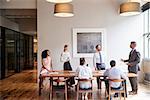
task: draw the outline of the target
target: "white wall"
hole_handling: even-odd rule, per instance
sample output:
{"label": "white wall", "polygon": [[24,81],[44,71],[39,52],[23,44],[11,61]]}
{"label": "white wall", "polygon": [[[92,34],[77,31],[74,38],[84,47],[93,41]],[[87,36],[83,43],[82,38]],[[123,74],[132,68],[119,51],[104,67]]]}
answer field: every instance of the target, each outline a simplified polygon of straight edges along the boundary
{"label": "white wall", "polygon": [[18,24],[7,19],[1,16],[0,17],[0,26],[1,26],[14,30],[19,31],[19,25]]}
{"label": "white wall", "polygon": [[[71,18],[57,18],[53,16],[53,9],[54,5],[50,3],[45,2],[45,0],[38,0],[37,4],[38,14],[38,70],[40,70],[41,66],[41,54],[42,50],[47,49],[51,50],[53,61],[53,65],[54,69],[63,69],[62,64],[59,59],[60,59],[60,53],[62,52],[64,43],[65,44],[69,44],[70,48],[70,52],[72,53],[72,28],[105,28],[107,32],[107,59],[107,65],[109,65],[109,60],[113,59],[117,60],[118,65],[120,65],[124,66],[124,64],[120,62],[120,58],[128,58],[128,55],[130,51],[129,45],[130,41],[134,40],[137,41],[138,45],[138,49],[142,54],[142,31],[143,33],[142,24],[142,16],[122,17],[118,15],[119,1],[117,0],[74,0],[72,4],[74,5],[74,10],[75,16]],[[72,65],[73,69],[77,69],[76,68],[79,64],[79,58],[73,58],[72,61]],[[87,60],[90,66],[92,66],[92,58],[87,58]]]}

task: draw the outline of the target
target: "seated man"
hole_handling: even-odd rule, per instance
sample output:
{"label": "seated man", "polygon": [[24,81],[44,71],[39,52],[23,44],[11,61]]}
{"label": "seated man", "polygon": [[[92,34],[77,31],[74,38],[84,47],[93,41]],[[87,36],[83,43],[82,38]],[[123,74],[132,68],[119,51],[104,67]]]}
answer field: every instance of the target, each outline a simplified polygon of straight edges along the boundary
{"label": "seated man", "polygon": [[[108,77],[108,79],[122,79],[122,78],[126,80],[127,78],[127,76],[120,70],[118,70],[120,69],[116,67],[116,63],[113,59],[110,63],[111,68],[106,70],[104,73],[104,76]],[[111,88],[116,89],[120,89],[121,87],[121,82],[112,82],[111,84]],[[109,92],[109,83],[107,79],[105,82],[105,83],[107,91],[108,94]],[[117,95],[119,94],[115,94],[115,96]]]}

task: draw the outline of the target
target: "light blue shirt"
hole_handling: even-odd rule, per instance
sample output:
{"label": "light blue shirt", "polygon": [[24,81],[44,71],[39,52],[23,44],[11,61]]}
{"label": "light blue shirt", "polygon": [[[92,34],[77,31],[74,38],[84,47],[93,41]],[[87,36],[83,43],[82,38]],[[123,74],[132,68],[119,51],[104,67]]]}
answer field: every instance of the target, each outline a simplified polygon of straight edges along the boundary
{"label": "light blue shirt", "polygon": [[[126,77],[125,73],[123,73],[120,69],[116,67],[111,67],[113,68],[108,69],[104,72],[104,76],[108,76],[109,79],[119,79],[124,78],[122,79],[127,79],[127,75]],[[121,84],[121,82],[112,82],[111,85],[111,87],[118,88]]]}

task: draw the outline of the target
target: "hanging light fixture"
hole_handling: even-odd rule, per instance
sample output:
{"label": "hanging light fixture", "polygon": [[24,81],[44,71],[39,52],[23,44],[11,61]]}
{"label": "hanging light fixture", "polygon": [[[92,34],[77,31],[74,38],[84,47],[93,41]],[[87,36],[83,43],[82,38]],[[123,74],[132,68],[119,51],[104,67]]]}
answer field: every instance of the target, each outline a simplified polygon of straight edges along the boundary
{"label": "hanging light fixture", "polygon": [[138,2],[124,2],[126,3],[122,3],[120,6],[120,15],[123,16],[130,16],[137,15],[141,13],[140,3]]}
{"label": "hanging light fixture", "polygon": [[150,0],[144,0],[142,1],[150,2]]}
{"label": "hanging light fixture", "polygon": [[74,16],[73,11],[73,5],[68,3],[59,3],[55,4],[54,12],[54,16],[59,17],[70,17]]}
{"label": "hanging light fixture", "polygon": [[72,2],[72,0],[46,0],[47,2],[58,3],[65,3]]}

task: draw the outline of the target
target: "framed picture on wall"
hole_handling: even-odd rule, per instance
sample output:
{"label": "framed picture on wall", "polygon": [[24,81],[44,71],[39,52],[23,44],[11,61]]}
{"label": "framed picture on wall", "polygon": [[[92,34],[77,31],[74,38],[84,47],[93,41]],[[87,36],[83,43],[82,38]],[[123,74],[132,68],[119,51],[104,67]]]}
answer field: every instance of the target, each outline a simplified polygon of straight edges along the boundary
{"label": "framed picture on wall", "polygon": [[102,46],[102,50],[105,51],[106,51],[106,30],[103,28],[74,28],[73,31],[73,57],[93,57],[93,53],[95,52],[95,47],[98,43],[99,44]]}

